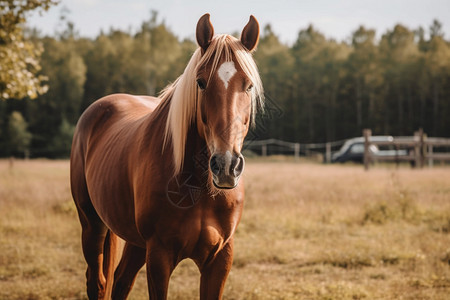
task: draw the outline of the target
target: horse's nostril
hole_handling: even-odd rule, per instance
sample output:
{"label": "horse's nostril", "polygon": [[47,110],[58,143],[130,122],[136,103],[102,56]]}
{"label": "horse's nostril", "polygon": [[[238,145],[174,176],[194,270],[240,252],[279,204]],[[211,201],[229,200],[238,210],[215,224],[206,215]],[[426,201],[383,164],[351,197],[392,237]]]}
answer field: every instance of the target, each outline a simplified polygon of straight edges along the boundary
{"label": "horse's nostril", "polygon": [[213,155],[210,160],[210,167],[211,171],[214,175],[218,176],[221,168],[219,164],[217,155]]}
{"label": "horse's nostril", "polygon": [[244,158],[241,154],[235,161],[235,163],[232,168],[232,174],[236,177],[240,176],[243,170],[244,166]]}
{"label": "horse's nostril", "polygon": [[210,159],[210,169],[213,175],[220,177],[224,179],[225,177],[236,178],[240,176],[244,168],[244,159],[242,155],[237,156],[225,155],[225,156],[218,154],[213,154]]}

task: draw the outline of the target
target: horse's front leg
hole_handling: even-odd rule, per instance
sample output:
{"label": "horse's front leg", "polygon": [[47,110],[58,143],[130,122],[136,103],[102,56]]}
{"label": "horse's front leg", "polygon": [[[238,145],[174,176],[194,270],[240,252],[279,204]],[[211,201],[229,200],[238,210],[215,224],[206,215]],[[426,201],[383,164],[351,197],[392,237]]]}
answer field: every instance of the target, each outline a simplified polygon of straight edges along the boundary
{"label": "horse's front leg", "polygon": [[173,251],[165,249],[157,237],[153,237],[147,244],[146,261],[149,298],[151,300],[162,300],[167,298],[169,279],[176,265],[175,259],[176,255]]}
{"label": "horse's front leg", "polygon": [[201,300],[221,299],[223,292],[226,280],[232,265],[233,257],[233,237],[229,241],[213,260],[206,265],[201,268],[201,274],[200,297]]}

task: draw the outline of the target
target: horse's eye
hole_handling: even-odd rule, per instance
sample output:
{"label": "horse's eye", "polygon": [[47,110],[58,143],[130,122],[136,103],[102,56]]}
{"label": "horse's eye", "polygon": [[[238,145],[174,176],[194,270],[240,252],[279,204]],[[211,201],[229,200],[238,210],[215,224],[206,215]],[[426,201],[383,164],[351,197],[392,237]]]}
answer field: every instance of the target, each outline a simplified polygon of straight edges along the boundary
{"label": "horse's eye", "polygon": [[206,89],[206,81],[204,79],[200,78],[198,80],[197,78],[197,83],[198,87],[202,90]]}
{"label": "horse's eye", "polygon": [[252,88],[253,90],[253,86],[254,85],[250,84],[246,91],[249,92],[251,92]]}

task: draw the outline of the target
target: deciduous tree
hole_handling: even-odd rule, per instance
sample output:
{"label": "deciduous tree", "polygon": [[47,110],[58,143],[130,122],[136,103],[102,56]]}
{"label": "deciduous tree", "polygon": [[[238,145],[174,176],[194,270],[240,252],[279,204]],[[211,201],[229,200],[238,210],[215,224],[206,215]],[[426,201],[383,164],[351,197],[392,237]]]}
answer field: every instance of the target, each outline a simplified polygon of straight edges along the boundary
{"label": "deciduous tree", "polygon": [[26,20],[27,13],[34,10],[42,11],[47,9],[52,5],[57,3],[53,0],[0,0],[0,99],[19,99],[27,97],[34,99],[39,95],[46,92],[47,86],[43,84],[46,76],[36,75],[41,70],[39,59],[42,52],[42,47],[33,43],[24,37],[23,26]]}

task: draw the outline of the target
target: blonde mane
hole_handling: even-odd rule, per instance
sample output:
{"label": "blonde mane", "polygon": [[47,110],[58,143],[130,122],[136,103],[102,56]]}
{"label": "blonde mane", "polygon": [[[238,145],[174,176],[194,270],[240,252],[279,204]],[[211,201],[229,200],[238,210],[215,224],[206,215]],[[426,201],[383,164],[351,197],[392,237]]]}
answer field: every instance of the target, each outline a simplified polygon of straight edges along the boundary
{"label": "blonde mane", "polygon": [[251,119],[253,125],[258,107],[262,109],[264,104],[264,99],[262,83],[255,63],[251,54],[247,51],[239,40],[229,35],[217,35],[212,40],[204,55],[202,56],[200,47],[195,51],[183,73],[176,81],[164,89],[160,96],[163,102],[170,100],[170,104],[164,135],[163,149],[171,142],[173,150],[174,166],[174,175],[178,174],[182,170],[184,159],[186,139],[189,128],[195,121],[198,102],[199,90],[196,82],[197,78],[197,71],[212,60],[212,67],[209,79],[215,72],[222,57],[227,61],[231,61],[233,57],[254,86],[251,93],[252,99]]}

